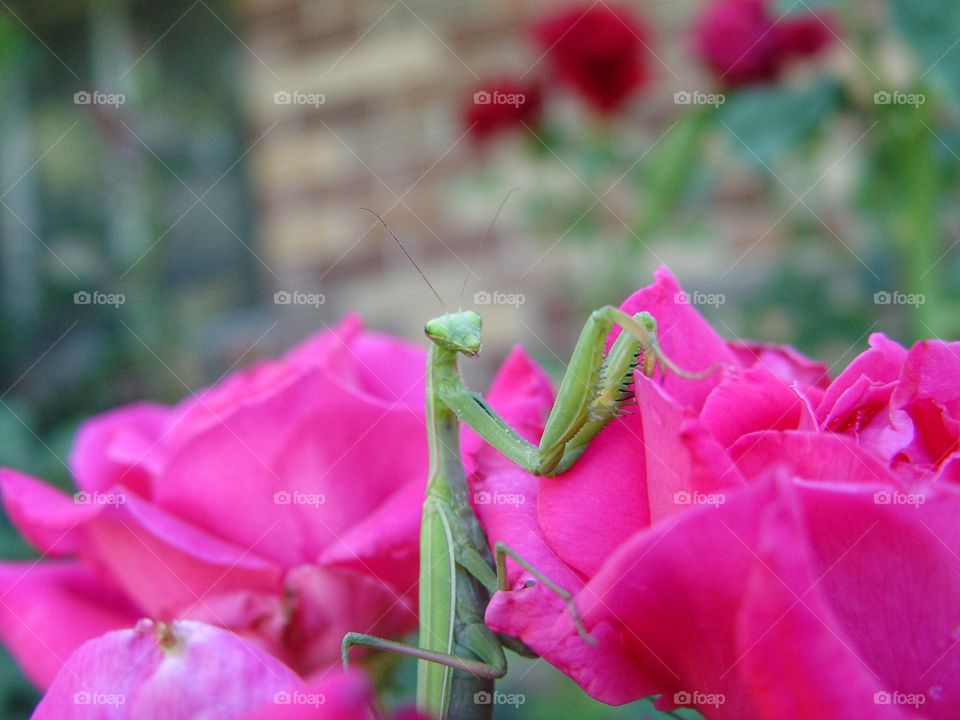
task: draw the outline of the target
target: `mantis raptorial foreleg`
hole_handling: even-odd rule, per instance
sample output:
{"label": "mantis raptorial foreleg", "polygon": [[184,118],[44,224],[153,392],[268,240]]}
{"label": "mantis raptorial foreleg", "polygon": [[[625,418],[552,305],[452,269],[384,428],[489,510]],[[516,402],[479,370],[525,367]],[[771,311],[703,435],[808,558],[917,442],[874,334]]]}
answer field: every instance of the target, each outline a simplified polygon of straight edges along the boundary
{"label": "mantis raptorial foreleg", "polygon": [[[678,376],[689,379],[700,379],[714,371],[716,366],[697,373],[688,372],[676,366],[660,349],[654,319],[646,312],[631,316],[610,305],[592,312],[580,335],[538,445],[531,444],[509,427],[479,394],[470,391],[459,377],[437,388],[443,403],[493,447],[532,474],[552,476],[568,469],[582,454],[589,443],[632,396],[628,393],[634,368],[639,364],[644,374],[651,375],[658,362]],[[604,356],[606,338],[615,323],[624,329],[609,352]]]}

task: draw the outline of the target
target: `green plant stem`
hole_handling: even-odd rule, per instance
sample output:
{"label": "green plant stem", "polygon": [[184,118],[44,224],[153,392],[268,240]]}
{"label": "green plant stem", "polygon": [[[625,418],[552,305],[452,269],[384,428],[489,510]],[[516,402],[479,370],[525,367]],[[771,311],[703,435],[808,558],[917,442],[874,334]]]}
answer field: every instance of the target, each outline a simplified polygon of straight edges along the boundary
{"label": "green plant stem", "polygon": [[923,301],[911,312],[914,338],[941,335],[945,330],[942,326],[941,300],[937,280],[937,266],[940,255],[941,231],[938,212],[939,178],[933,144],[935,140],[929,129],[929,112],[925,104],[905,112],[901,141],[902,152],[898,153],[900,185],[903,191],[901,212],[894,218],[893,227],[896,242],[903,261],[902,276],[909,293],[919,295]]}
{"label": "green plant stem", "polygon": [[716,110],[712,107],[703,107],[695,110],[681,119],[658,142],[643,163],[648,169],[642,175],[642,187],[645,203],[644,209],[633,228],[634,241],[643,240],[662,226],[679,204],[700,160],[704,136],[716,116]]}

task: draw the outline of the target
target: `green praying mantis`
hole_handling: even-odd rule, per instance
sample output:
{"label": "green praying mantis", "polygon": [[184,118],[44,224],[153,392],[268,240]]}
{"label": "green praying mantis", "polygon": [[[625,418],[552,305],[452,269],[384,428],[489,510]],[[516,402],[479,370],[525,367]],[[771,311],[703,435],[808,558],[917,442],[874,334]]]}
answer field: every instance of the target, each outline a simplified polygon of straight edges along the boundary
{"label": "green praying mantis", "polygon": [[[343,663],[348,664],[350,647],[363,646],[417,658],[417,708],[432,719],[479,720],[491,717],[494,681],[507,673],[506,647],[525,656],[536,656],[519,640],[494,634],[483,621],[492,593],[509,589],[506,561],[509,557],[563,601],[583,642],[592,643],[570,593],[549,579],[504,543],[496,542],[493,553],[470,503],[468,483],[460,455],[460,423],[465,423],[487,443],[529,473],[549,477],[568,470],[582,455],[591,441],[633,399],[630,391],[635,367],[650,377],[658,363],[682,378],[701,379],[715,370],[714,366],[696,374],[677,367],[659,348],[656,320],[646,311],[631,315],[607,305],[591,313],[576,344],[539,443],[533,445],[518,434],[490,406],[482,396],[468,389],[458,369],[459,355],[475,359],[481,351],[482,318],[474,311],[449,312],[426,323],[425,334],[430,341],[426,378],[426,419],[430,463],[421,527],[418,647],[361,633],[347,633],[342,642]],[[443,304],[441,298],[414,260],[379,215],[369,211],[377,217]],[[624,330],[605,354],[606,339],[615,324]]]}

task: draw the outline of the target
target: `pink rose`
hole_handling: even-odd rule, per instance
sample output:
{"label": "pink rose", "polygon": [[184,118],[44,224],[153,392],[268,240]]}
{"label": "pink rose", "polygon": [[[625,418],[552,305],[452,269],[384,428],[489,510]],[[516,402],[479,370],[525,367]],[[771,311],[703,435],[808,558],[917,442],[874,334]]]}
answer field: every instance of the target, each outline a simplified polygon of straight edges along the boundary
{"label": "pink rose", "polygon": [[384,335],[363,332],[358,318],[350,317],[334,330],[317,334],[283,357],[235,374],[173,407],[140,402],[91,419],[80,428],[69,463],[79,491],[74,498],[15,470],[0,470],[4,506],[18,529],[45,556],[40,562],[0,563],[0,636],[32,680],[41,687],[48,685],[70,653],[86,640],[146,616],[167,621],[185,617],[222,626],[250,638],[302,674],[322,670],[338,661],[341,636],[351,630],[394,636],[416,628],[418,532],[427,461],[423,408],[425,352]]}
{"label": "pink rose", "polygon": [[[960,493],[953,484],[932,480],[953,466],[949,432],[957,406],[949,380],[957,346],[918,344],[913,363],[883,338],[831,383],[823,367],[788,349],[723,341],[685,299],[675,279],[662,268],[653,284],[626,300],[625,311],[649,310],[659,322],[663,348],[680,366],[695,370],[720,362],[730,369],[696,382],[667,373],[634,379],[638,408],[602,431],[575,467],[560,477],[537,479],[520,471],[483,445],[474,449],[476,491],[519,500],[476,505],[491,541],[504,541],[574,595],[596,647],[580,640],[561,601],[511,564],[511,590],[496,594],[485,618],[494,630],[518,637],[599,699],[616,705],[658,693],[660,707],[692,706],[712,718],[909,717],[917,708],[928,717],[955,717],[960,701],[960,637]],[[509,398],[508,409],[526,419],[528,437],[536,437],[549,402],[540,371],[529,364],[501,391]],[[915,469],[930,461],[926,475]]]}
{"label": "pink rose", "polygon": [[870,337],[870,348],[853,361],[833,382],[818,408],[818,420],[826,429],[852,438],[884,460],[905,482],[928,479],[942,479],[956,482],[960,477],[960,386],[960,344],[933,340],[920,342],[908,351],[882,335],[877,334]]}
{"label": "pink rose", "polygon": [[195,720],[202,717],[229,720],[264,720],[275,717],[321,720],[365,720],[370,700],[369,684],[363,674],[334,672],[309,687],[290,669],[255,645],[248,644],[230,632],[195,621],[179,621],[166,625],[144,620],[131,629],[113,631],[82,644],[58,673],[33,715],[33,720],[81,720],[162,718],[166,720]]}
{"label": "pink rose", "polygon": [[791,59],[814,56],[835,39],[830,16],[825,13],[809,13],[799,17],[789,16],[784,18],[770,8],[768,0],[719,0],[707,6],[695,28],[696,51],[722,85],[737,86],[774,81]]}

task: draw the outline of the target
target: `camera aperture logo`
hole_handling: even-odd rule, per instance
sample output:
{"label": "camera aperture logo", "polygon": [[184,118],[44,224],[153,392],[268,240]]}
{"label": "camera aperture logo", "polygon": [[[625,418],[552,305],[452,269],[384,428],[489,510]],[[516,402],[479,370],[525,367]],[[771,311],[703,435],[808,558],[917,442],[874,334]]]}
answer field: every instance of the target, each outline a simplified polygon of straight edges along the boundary
{"label": "camera aperture logo", "polygon": [[679,691],[674,694],[673,700],[675,704],[683,706],[710,707],[718,708],[725,703],[725,696],[721,693],[706,693],[698,691]]}
{"label": "camera aperture logo", "polygon": [[89,91],[83,90],[75,93],[73,97],[74,105],[110,106],[116,108],[126,103],[126,96],[121,93],[105,93],[97,90]]}
{"label": "camera aperture logo", "polygon": [[525,695],[520,693],[504,693],[497,691],[491,692],[483,691],[479,691],[474,694],[474,704],[479,705],[511,705],[515,707],[519,707],[525,703]]}
{"label": "camera aperture logo", "polygon": [[121,293],[104,293],[96,290],[92,291],[82,290],[74,293],[74,304],[79,305],[101,305],[112,306],[116,308],[125,303],[125,295]]}
{"label": "camera aperture logo", "polygon": [[697,291],[690,292],[680,291],[675,294],[674,299],[675,303],[680,304],[686,304],[700,306],[710,306],[718,308],[725,303],[726,299],[724,294],[720,293],[705,293]]}
{"label": "camera aperture logo", "polygon": [[325,704],[326,700],[325,695],[321,693],[313,693],[298,691],[279,691],[274,694],[273,701],[275,705],[290,705],[318,707]]}
{"label": "camera aperture logo", "polygon": [[926,303],[926,299],[925,295],[917,293],[913,294],[896,291],[879,291],[874,294],[874,304],[879,305],[909,305],[917,307]]}
{"label": "camera aperture logo", "polygon": [[125,704],[125,695],[118,693],[108,693],[88,691],[79,691],[74,694],[72,702],[76,705],[83,705],[106,706],[118,707]]}
{"label": "camera aperture logo", "polygon": [[874,93],[873,99],[875,105],[909,105],[916,108],[926,103],[926,95],[922,93],[907,93],[900,91],[892,91],[882,90]]}
{"label": "camera aperture logo", "polygon": [[907,506],[913,506],[918,507],[924,504],[926,500],[925,496],[920,493],[907,493],[894,490],[879,490],[874,495],[874,503],[878,505]]}
{"label": "camera aperture logo", "polygon": [[517,493],[478,491],[474,493],[474,502],[478,505],[511,505],[516,507],[525,503],[526,499],[524,495]]}
{"label": "camera aperture logo", "polygon": [[509,105],[517,108],[526,102],[526,97],[524,93],[507,93],[499,91],[493,91],[481,90],[474,93],[473,100],[476,105]]}
{"label": "camera aperture logo", "polygon": [[474,303],[477,305],[500,305],[511,306],[517,308],[525,303],[525,295],[518,293],[508,293],[497,291],[479,291],[474,294]]}
{"label": "camera aperture logo", "polygon": [[97,491],[90,492],[86,491],[79,491],[73,495],[74,504],[81,505],[91,505],[100,506],[107,505],[117,507],[126,503],[126,497],[120,493],[105,493]]}
{"label": "camera aperture logo", "polygon": [[726,102],[726,96],[721,93],[706,93],[698,91],[693,91],[681,90],[674,93],[674,103],[677,105],[708,105],[717,108]]}
{"label": "camera aperture logo", "polygon": [[308,106],[313,107],[317,109],[326,102],[325,94],[319,93],[308,93],[297,91],[283,91],[274,92],[273,101],[275,105],[285,105]]}
{"label": "camera aperture logo", "polygon": [[325,495],[321,493],[312,493],[306,492],[281,490],[275,493],[273,497],[273,501],[275,505],[291,505],[312,507],[317,508],[325,504],[326,500]]}
{"label": "camera aperture logo", "polygon": [[725,503],[725,496],[721,493],[703,493],[695,491],[693,492],[682,490],[674,493],[674,503],[678,505],[704,505],[718,507]]}
{"label": "camera aperture logo", "polygon": [[308,293],[297,291],[289,291],[281,290],[274,293],[274,304],[281,305],[307,306],[317,308],[324,304],[326,299],[324,294],[318,293]]}
{"label": "camera aperture logo", "polygon": [[879,691],[874,694],[874,703],[877,705],[905,705],[917,708],[926,703],[926,696],[921,693],[906,693],[894,691]]}

